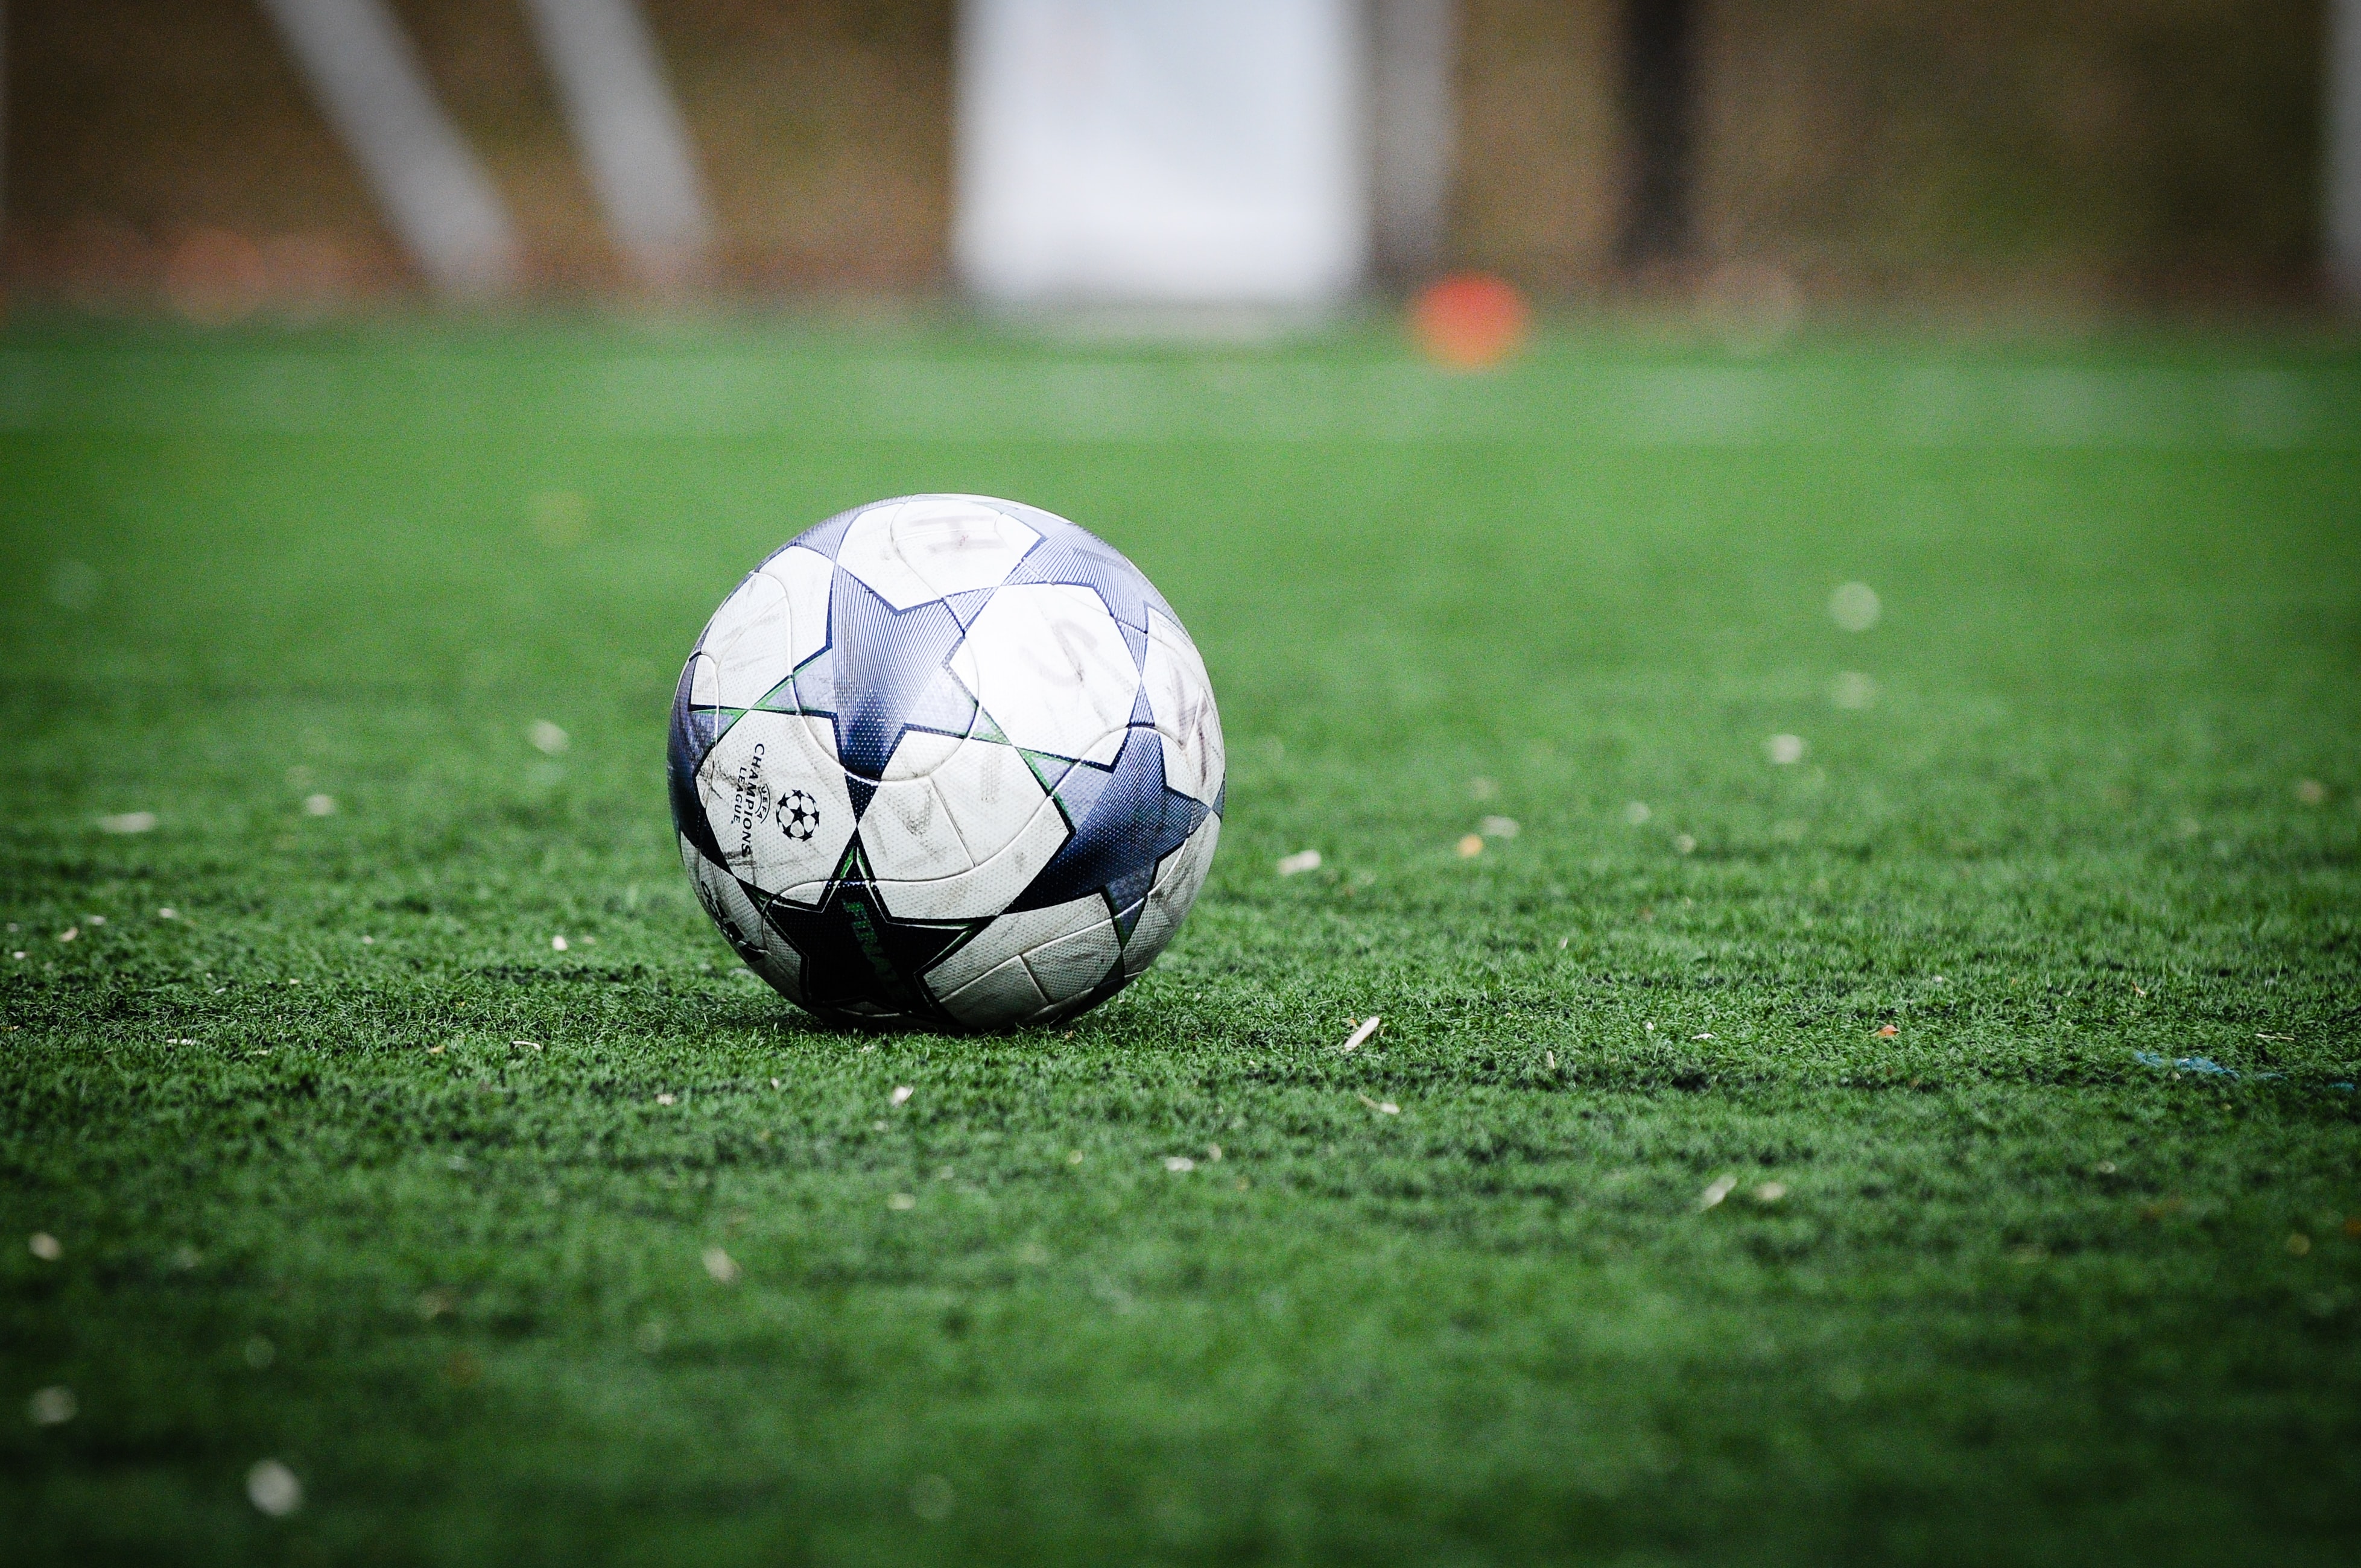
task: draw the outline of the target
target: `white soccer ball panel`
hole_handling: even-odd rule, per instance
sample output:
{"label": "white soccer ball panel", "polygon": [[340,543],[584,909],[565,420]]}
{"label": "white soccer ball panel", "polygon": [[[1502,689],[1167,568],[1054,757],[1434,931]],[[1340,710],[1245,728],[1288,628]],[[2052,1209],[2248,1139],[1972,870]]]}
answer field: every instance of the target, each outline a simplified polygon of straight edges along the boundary
{"label": "white soccer ball panel", "polygon": [[729,872],[766,893],[784,894],[833,873],[853,832],[853,815],[843,772],[835,760],[829,720],[759,710],[743,715],[720,737],[697,771],[698,793]]}
{"label": "white soccer ball panel", "polygon": [[807,547],[793,546],[779,553],[763,565],[759,574],[777,581],[785,598],[789,638],[786,652],[791,668],[802,664],[819,652],[829,641],[830,599],[835,565],[827,557]]}
{"label": "white soccer ball panel", "polygon": [[961,989],[990,970],[1032,948],[1105,922],[1108,913],[1104,898],[1093,895],[1049,907],[1015,912],[1000,916],[926,974],[928,988],[940,998]]}
{"label": "white soccer ball panel", "polygon": [[1123,955],[1126,977],[1135,979],[1147,970],[1177,931],[1199,893],[1211,864],[1220,832],[1221,819],[1209,814],[1189,839],[1159,865],[1158,873]]}
{"label": "white soccer ball panel", "polygon": [[1002,511],[963,496],[923,497],[880,505],[864,511],[846,531],[837,551],[837,565],[851,573],[898,610],[961,592],[994,587],[1003,581],[1040,537],[1037,532]]}
{"label": "white soccer ball panel", "polygon": [[860,827],[861,840],[871,868],[880,881],[932,881],[971,870],[974,863],[957,828],[952,806],[929,779],[924,776],[880,785],[864,810]]}
{"label": "white soccer ball panel", "polygon": [[1027,888],[1064,842],[1070,829],[1055,804],[1044,796],[1041,805],[1001,850],[987,856],[978,856],[970,870],[929,880],[877,878],[876,888],[880,898],[893,917],[917,920],[959,920],[988,918],[1005,911]]}
{"label": "white soccer ball panel", "polygon": [[914,729],[904,732],[882,773],[884,782],[889,783],[925,778],[947,762],[966,742],[965,737]]}
{"label": "white soccer ball panel", "polygon": [[973,1028],[1001,1027],[1032,1017],[1050,1005],[1021,958],[1011,958],[958,990],[938,996],[941,1003],[960,1023]]}
{"label": "white soccer ball panel", "polygon": [[1219,797],[1224,774],[1225,753],[1212,687],[1202,660],[1187,633],[1162,616],[1151,611],[1145,676],[1158,730],[1163,741],[1167,784],[1209,805]]}
{"label": "white soccer ball panel", "polygon": [[689,700],[692,707],[709,707],[719,706],[719,669],[716,660],[700,650],[690,657],[688,680]]}
{"label": "white soccer ball panel", "polygon": [[[796,638],[788,584],[766,570],[758,570],[739,586],[716,611],[698,646],[701,652],[714,662],[713,705],[745,708],[763,699],[793,672]],[[819,625],[825,630],[824,600]]]}
{"label": "white soccer ball panel", "polygon": [[1105,764],[1114,761],[1133,710],[1140,677],[1120,630],[1095,591],[1073,585],[1035,584],[1005,588],[992,596],[952,656],[951,668],[1011,742],[1033,751]]}
{"label": "white soccer ball panel", "polygon": [[[913,731],[904,735],[885,770],[886,777],[862,815],[861,832],[872,871],[880,883],[934,880],[967,872],[998,855],[1035,826],[1049,797],[1028,763],[1014,748],[991,741]],[[888,909],[900,910],[889,896]]]}
{"label": "white soccer ball panel", "polygon": [[777,936],[736,880],[714,864],[684,836],[678,838],[681,854],[701,904],[747,965],[791,1001],[802,1003],[802,956]]}
{"label": "white soccer ball panel", "polygon": [[1114,970],[1122,955],[1118,934],[1111,920],[1104,919],[1092,927],[1030,949],[1023,957],[1039,989],[1053,1005],[1078,999],[1103,982]]}

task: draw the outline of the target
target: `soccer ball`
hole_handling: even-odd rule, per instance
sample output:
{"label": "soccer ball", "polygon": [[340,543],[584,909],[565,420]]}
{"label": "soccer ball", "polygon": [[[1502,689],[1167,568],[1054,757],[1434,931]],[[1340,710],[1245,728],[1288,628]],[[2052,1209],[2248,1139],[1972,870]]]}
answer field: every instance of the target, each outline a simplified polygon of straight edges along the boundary
{"label": "soccer ball", "polygon": [[683,859],[702,904],[743,961],[790,1000],[830,1022],[986,1029],[1073,1016],[1141,974],[1173,936],[1201,887],[1217,841],[1224,798],[1224,749],[1203,661],[1169,605],[1131,562],[1077,524],[1023,503],[962,495],[919,495],[858,507],[824,521],[768,558],[721,604],[686,662],[673,705],[668,751],[671,804]]}

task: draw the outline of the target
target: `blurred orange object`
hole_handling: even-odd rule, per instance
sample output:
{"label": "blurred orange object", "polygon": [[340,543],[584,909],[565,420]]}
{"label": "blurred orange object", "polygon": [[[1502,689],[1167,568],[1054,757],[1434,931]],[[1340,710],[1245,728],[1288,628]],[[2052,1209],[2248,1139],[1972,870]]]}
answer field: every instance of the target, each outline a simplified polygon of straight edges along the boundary
{"label": "blurred orange object", "polygon": [[1457,369],[1485,368],[1502,363],[1522,347],[1530,334],[1531,312],[1521,291],[1505,280],[1485,273],[1458,273],[1439,280],[1421,291],[1411,306],[1411,332],[1422,353],[1440,365]]}

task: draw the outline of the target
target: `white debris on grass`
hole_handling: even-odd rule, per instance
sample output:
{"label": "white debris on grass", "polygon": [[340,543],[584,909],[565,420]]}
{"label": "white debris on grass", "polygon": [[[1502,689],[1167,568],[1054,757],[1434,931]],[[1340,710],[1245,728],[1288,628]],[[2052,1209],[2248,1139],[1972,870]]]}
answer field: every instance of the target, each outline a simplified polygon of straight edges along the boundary
{"label": "white debris on grass", "polygon": [[917,1201],[914,1194],[897,1191],[888,1195],[887,1205],[889,1209],[897,1212],[907,1212],[915,1209]]}
{"label": "white debris on grass", "polygon": [[896,1087],[889,1096],[889,1103],[894,1107],[897,1108],[907,1102],[912,1097],[915,1091],[912,1086],[904,1085]]}
{"label": "white debris on grass", "polygon": [[1277,863],[1278,875],[1286,877],[1318,870],[1323,861],[1320,850],[1308,849],[1282,857]]}
{"label": "white debris on grass", "polygon": [[1766,1205],[1776,1203],[1786,1196],[1788,1189],[1784,1183],[1771,1179],[1757,1185],[1752,1190],[1752,1197],[1759,1203]]}
{"label": "white debris on grass", "polygon": [[1764,743],[1765,752],[1770,762],[1775,765],[1791,765],[1800,762],[1806,753],[1806,746],[1803,739],[1793,734],[1780,733],[1769,737]]}
{"label": "white debris on grass", "polygon": [[1163,1161],[1164,1168],[1169,1172],[1179,1174],[1186,1174],[1195,1170],[1195,1162],[1192,1158],[1183,1156],[1165,1157]]}
{"label": "white debris on grass", "polygon": [[61,943],[70,943],[77,939],[81,934],[79,927],[70,926],[59,934],[57,940]]}
{"label": "white debris on grass", "polygon": [[1828,699],[1835,707],[1852,710],[1865,709],[1874,703],[1877,689],[1875,681],[1865,673],[1847,671],[1839,673],[1831,684]]}
{"label": "white debris on grass", "polygon": [[546,755],[554,757],[565,752],[570,745],[570,736],[563,728],[547,719],[537,719],[529,727],[527,738],[531,745]]}
{"label": "white debris on grass", "polygon": [[28,1238],[28,1250],[34,1257],[46,1262],[55,1262],[61,1256],[62,1247],[57,1237],[48,1232],[35,1232]]}
{"label": "white debris on grass", "polygon": [[306,815],[315,817],[324,817],[335,815],[338,807],[336,800],[331,795],[323,793],[307,795],[302,803],[302,809]]}
{"label": "white debris on grass", "polygon": [[102,831],[111,834],[128,835],[146,833],[153,829],[159,821],[156,814],[150,811],[142,810],[100,817],[97,821]]}
{"label": "white debris on grass", "polygon": [[1648,805],[1640,801],[1633,801],[1627,804],[1623,813],[1625,820],[1631,826],[1642,826],[1649,821],[1653,814]]}
{"label": "white debris on grass", "polygon": [[1855,581],[1840,585],[1831,592],[1828,603],[1828,611],[1833,620],[1843,630],[1855,632],[1866,631],[1877,624],[1882,616],[1882,601],[1876,592],[1866,584]]}
{"label": "white debris on grass", "polygon": [[1673,840],[1673,846],[1676,853],[1685,856],[1693,853],[1697,846],[1697,840],[1691,835],[1686,833],[1676,834]]}
{"label": "white debris on grass", "polygon": [[27,1400],[27,1417],[36,1425],[44,1427],[60,1425],[72,1420],[78,1412],[78,1401],[71,1389],[63,1386],[50,1386],[36,1390]]}
{"label": "white debris on grass", "polygon": [[669,1107],[676,1103],[676,1096],[670,1092],[661,1092],[655,1097],[657,1105]]}
{"label": "white debris on grass", "polygon": [[1389,1101],[1378,1101],[1356,1092],[1356,1097],[1363,1104],[1384,1115],[1399,1115],[1401,1108],[1395,1102]]}
{"label": "white debris on grass", "polygon": [[1366,1020],[1359,1023],[1341,1047],[1344,1052],[1351,1052],[1368,1041],[1378,1030],[1381,1021],[1378,1015],[1373,1014]]}
{"label": "white debris on grass", "polygon": [[1488,815],[1481,818],[1477,830],[1480,835],[1486,838],[1511,839],[1517,837],[1521,828],[1515,818],[1496,815]]}
{"label": "white debris on grass", "polygon": [[931,1522],[946,1519],[955,1508],[956,1496],[952,1487],[942,1476],[924,1474],[912,1486],[909,1502],[912,1512],[920,1519]]}
{"label": "white debris on grass", "polygon": [[1716,1179],[1708,1185],[1698,1199],[1697,1206],[1700,1211],[1711,1210],[1723,1202],[1739,1183],[1736,1176],[1724,1176]]}
{"label": "white debris on grass", "polygon": [[563,952],[568,950],[569,947],[568,938],[563,935],[554,935],[550,939],[550,946],[554,951]]}
{"label": "white debris on grass", "polygon": [[246,1484],[247,1495],[254,1507],[268,1517],[280,1518],[292,1514],[302,1506],[303,1489],[299,1478],[285,1464],[275,1459],[264,1459],[253,1465],[247,1473]]}
{"label": "white debris on grass", "polygon": [[706,1272],[717,1284],[730,1284],[736,1282],[741,1275],[741,1267],[726,1250],[718,1245],[706,1248],[702,1255],[702,1262]]}

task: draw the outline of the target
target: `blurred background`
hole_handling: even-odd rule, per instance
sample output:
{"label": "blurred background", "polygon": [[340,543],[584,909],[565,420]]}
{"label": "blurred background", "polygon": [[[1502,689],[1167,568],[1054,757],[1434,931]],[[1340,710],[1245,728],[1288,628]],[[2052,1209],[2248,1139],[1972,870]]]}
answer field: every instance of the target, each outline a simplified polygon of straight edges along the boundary
{"label": "blurred background", "polygon": [[225,322],[457,300],[752,304],[979,299],[1016,307],[1079,302],[1329,309],[1478,269],[1552,302],[2026,313],[2320,312],[2361,275],[2361,151],[2352,103],[2361,102],[2361,5],[2351,0],[1993,0],[1971,7],[1884,0],[5,0],[0,261],[10,302]]}

